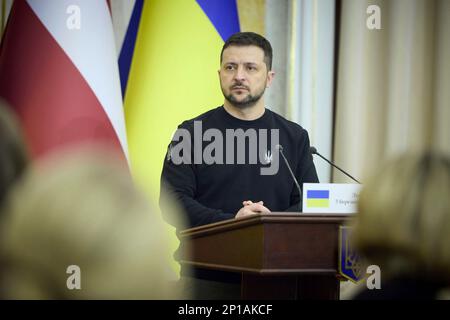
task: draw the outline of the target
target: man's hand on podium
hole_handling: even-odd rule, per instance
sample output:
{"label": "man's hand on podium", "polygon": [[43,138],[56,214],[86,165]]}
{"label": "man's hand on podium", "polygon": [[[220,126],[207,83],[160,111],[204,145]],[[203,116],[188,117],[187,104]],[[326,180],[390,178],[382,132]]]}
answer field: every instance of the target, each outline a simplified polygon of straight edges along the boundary
{"label": "man's hand on podium", "polygon": [[245,217],[251,215],[261,213],[270,213],[271,211],[263,205],[263,201],[258,201],[260,202],[254,203],[248,199],[247,201],[243,201],[243,206],[237,213],[235,217],[236,219],[239,218]]}

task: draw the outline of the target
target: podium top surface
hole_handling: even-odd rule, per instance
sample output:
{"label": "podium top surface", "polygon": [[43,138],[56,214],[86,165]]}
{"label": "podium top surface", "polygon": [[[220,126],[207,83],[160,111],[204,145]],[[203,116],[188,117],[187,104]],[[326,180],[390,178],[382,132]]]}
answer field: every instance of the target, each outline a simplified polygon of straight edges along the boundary
{"label": "podium top surface", "polygon": [[312,214],[293,212],[274,212],[267,214],[257,214],[242,218],[236,219],[231,219],[187,229],[180,232],[180,236],[181,238],[201,235],[207,233],[214,233],[228,230],[239,229],[253,225],[271,223],[278,223],[287,224],[291,223],[318,224],[324,223],[333,224],[343,224],[352,221],[355,215],[330,213]]}

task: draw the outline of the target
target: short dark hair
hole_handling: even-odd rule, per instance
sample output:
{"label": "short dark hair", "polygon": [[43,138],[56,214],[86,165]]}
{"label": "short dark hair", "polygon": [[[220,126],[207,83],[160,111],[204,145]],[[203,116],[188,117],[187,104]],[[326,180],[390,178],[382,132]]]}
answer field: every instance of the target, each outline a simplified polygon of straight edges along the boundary
{"label": "short dark hair", "polygon": [[250,45],[256,46],[260,48],[264,51],[264,61],[269,71],[272,69],[272,58],[273,56],[272,47],[269,41],[262,36],[256,33],[252,32],[238,32],[229,37],[223,46],[220,58],[220,62],[222,62],[223,53],[226,48],[230,46],[252,46]]}

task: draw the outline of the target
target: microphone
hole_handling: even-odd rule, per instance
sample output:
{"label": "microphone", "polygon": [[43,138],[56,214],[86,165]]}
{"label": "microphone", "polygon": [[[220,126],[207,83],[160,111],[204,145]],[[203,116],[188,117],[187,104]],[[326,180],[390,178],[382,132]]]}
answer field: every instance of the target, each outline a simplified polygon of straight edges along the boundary
{"label": "microphone", "polygon": [[283,158],[290,173],[293,179],[295,184],[298,189],[300,198],[299,205],[299,210],[301,213],[302,209],[301,207],[302,199],[302,191],[298,182],[290,166],[288,161],[283,152],[283,148],[282,145],[278,144],[277,146],[276,144],[276,149],[278,149]]}
{"label": "microphone", "polygon": [[342,169],[337,166],[327,159],[320,154],[315,147],[311,146],[310,149],[311,154],[313,154],[317,155],[327,162],[332,166],[336,168],[347,176],[351,178],[353,180],[359,184],[361,184],[360,182]]}

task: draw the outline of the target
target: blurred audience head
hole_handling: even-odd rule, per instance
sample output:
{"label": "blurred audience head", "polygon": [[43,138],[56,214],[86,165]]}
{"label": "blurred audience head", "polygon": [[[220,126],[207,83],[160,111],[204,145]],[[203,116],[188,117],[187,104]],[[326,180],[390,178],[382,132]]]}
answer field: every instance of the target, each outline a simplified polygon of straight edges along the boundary
{"label": "blurred audience head", "polygon": [[[135,187],[126,166],[113,161],[114,156],[106,152],[87,150],[49,157],[26,173],[22,181],[12,192],[0,233],[0,254],[2,261],[2,297],[9,299],[156,299],[179,298],[171,286],[176,277],[172,267],[172,260],[166,226],[162,221],[158,212]],[[75,271],[79,267],[78,279]]]}
{"label": "blurred audience head", "polygon": [[28,162],[28,157],[24,141],[18,121],[4,102],[0,101],[0,208],[4,200],[8,191],[26,169]]}
{"label": "blurred audience head", "polygon": [[354,236],[356,246],[371,264],[379,264],[384,279],[406,277],[428,281],[439,282],[444,287],[450,285],[450,159],[444,155],[430,152],[419,154],[406,154],[390,162],[383,167],[381,171],[366,183],[360,195],[359,210]]}

